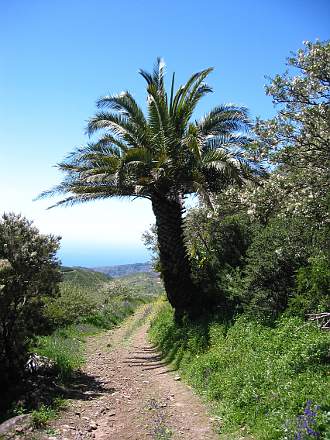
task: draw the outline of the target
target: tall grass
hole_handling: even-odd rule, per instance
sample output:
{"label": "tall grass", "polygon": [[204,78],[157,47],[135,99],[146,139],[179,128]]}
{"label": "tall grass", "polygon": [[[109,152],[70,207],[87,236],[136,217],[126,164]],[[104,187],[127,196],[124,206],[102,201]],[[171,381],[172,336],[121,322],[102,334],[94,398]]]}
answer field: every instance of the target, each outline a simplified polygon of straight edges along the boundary
{"label": "tall grass", "polygon": [[[243,427],[258,439],[268,440],[275,439],[299,439],[312,438],[308,432],[318,432],[325,437],[328,413],[330,409],[327,391],[329,384],[328,378],[329,334],[322,332],[310,323],[306,323],[299,318],[284,317],[278,321],[274,327],[265,326],[244,316],[240,316],[232,325],[224,324],[215,317],[197,323],[185,322],[181,327],[175,324],[170,306],[164,303],[151,325],[150,338],[163,352],[165,356],[179,368],[183,377],[210,401],[214,403],[215,412],[221,419],[221,433],[236,433]],[[313,413],[307,417],[308,410]]]}
{"label": "tall grass", "polygon": [[74,324],[57,330],[50,335],[37,338],[33,351],[39,355],[44,356],[53,361],[59,378],[62,382],[66,382],[71,378],[74,371],[81,367],[84,361],[83,350],[83,343],[86,336],[94,334],[100,330],[98,328],[89,324]]}

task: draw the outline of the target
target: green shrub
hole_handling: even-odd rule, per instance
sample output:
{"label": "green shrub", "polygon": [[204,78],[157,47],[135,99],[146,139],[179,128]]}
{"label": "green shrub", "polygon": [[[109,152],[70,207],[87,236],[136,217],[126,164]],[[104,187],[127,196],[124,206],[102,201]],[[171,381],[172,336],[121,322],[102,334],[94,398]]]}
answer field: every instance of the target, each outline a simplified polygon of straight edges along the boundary
{"label": "green shrub", "polygon": [[289,308],[288,313],[303,317],[308,313],[324,312],[330,310],[330,273],[329,260],[325,255],[321,254],[317,256],[310,258],[308,266],[299,268],[296,275],[296,286],[292,297],[289,301]]}
{"label": "green shrub", "polygon": [[85,317],[93,314],[97,310],[98,304],[98,299],[95,293],[93,293],[88,289],[72,283],[62,282],[60,286],[60,294],[58,297],[47,302],[44,313],[47,318],[52,322],[55,327],[64,326],[78,321]]}
{"label": "green shrub", "polygon": [[43,310],[46,298],[56,296],[61,275],[56,257],[56,252],[59,246],[59,238],[43,235],[26,219],[18,215],[10,214],[4,214],[0,220],[0,359],[0,388],[8,385],[10,381],[14,381],[22,372],[28,353],[28,347],[34,335],[43,331],[48,327],[48,322],[44,319]]}
{"label": "green shrub", "polygon": [[260,228],[247,252],[246,263],[238,277],[231,278],[230,289],[232,294],[237,295],[245,310],[255,315],[269,319],[275,319],[287,308],[289,299],[295,288],[296,274],[299,269],[308,265],[308,260],[311,256],[319,253],[319,249],[322,244],[318,242],[318,238],[322,237],[323,231],[315,232],[309,224],[300,216],[295,218],[283,217],[273,218],[267,226]]}
{"label": "green shrub", "polygon": [[244,426],[254,434],[258,440],[280,439],[293,437],[299,421],[298,416],[303,414],[308,401],[319,406],[318,413],[317,429],[323,430],[321,420],[329,409],[327,398],[327,382],[329,336],[326,332],[322,332],[311,323],[307,323],[296,317],[283,317],[271,328],[244,315],[237,318],[233,325],[224,324],[218,319],[209,317],[209,322],[191,323],[187,321],[180,327],[174,322],[172,310],[166,304],[161,310],[151,325],[150,334],[151,341],[161,348],[163,353],[181,369],[182,376],[201,393],[215,403],[217,415],[221,417],[222,433],[234,432]]}
{"label": "green shrub", "polygon": [[203,305],[206,310],[211,310],[216,306],[220,307],[228,316],[235,312],[238,304],[237,295],[233,296],[227,286],[233,273],[244,265],[246,252],[252,241],[256,227],[246,214],[224,215],[220,208],[215,212],[205,208],[199,208],[190,210],[185,221],[185,239],[188,252],[191,258],[195,282],[203,293],[202,298]]}

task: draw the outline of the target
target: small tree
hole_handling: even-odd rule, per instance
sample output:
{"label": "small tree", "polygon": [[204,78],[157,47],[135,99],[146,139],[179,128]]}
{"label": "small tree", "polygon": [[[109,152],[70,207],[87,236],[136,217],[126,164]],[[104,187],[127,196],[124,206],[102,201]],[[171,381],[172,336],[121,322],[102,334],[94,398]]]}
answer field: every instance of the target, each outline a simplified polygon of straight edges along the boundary
{"label": "small tree", "polygon": [[0,381],[4,387],[9,381],[21,373],[27,353],[27,349],[31,339],[45,324],[42,313],[45,298],[56,295],[61,277],[59,263],[56,257],[56,252],[59,246],[59,237],[42,235],[27,219],[15,214],[4,214],[0,220]]}

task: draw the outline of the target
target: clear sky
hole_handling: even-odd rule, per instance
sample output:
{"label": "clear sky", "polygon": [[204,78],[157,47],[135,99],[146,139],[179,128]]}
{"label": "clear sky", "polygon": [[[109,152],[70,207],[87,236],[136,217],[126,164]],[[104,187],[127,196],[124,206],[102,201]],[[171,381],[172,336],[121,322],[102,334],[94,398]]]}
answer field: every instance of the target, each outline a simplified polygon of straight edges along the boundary
{"label": "clear sky", "polygon": [[105,94],[130,90],[141,104],[145,103],[144,80],[136,73],[140,67],[151,70],[157,55],[165,59],[169,75],[175,70],[178,83],[184,82],[191,73],[210,66],[216,67],[209,80],[216,92],[205,99],[197,111],[197,118],[217,103],[230,102],[247,105],[253,116],[269,117],[273,112],[271,99],[264,94],[265,74],[270,76],[285,71],[285,57],[302,46],[302,40],[329,39],[330,2],[326,0],[238,0],[234,1],[212,0],[184,0],[157,2],[146,0],[115,1],[111,0],[0,0],[0,211],[14,211],[32,219],[41,232],[52,233],[63,236],[60,256],[64,264],[91,266],[127,263],[149,260],[141,241],[141,234],[153,221],[152,209],[146,201],[110,200],[68,208],[46,209],[53,201],[31,201],[42,191],[58,183],[61,177],[54,167],[66,154],[88,141],[84,131],[87,119],[94,114],[96,99]]}

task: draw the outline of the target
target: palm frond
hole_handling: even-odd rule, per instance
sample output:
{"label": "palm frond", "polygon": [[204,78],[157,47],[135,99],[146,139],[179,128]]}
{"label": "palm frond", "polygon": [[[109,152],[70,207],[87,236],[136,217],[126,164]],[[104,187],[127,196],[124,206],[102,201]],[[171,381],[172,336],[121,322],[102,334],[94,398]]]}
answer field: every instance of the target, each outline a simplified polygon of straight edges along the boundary
{"label": "palm frond", "polygon": [[145,79],[148,85],[148,86],[155,85],[158,92],[162,93],[165,91],[164,82],[165,68],[166,66],[164,60],[160,57],[158,57],[156,62],[154,66],[153,73],[151,74],[143,69],[139,69],[139,74]]}
{"label": "palm frond", "polygon": [[136,124],[142,129],[144,129],[146,125],[146,120],[144,116],[143,112],[136,102],[132,95],[127,91],[121,93],[117,95],[109,95],[103,97],[97,101],[97,108],[106,108],[118,111],[128,118]]}
{"label": "palm frond", "polygon": [[235,106],[231,104],[216,107],[203,118],[198,124],[200,132],[205,136],[214,135],[218,135],[238,131],[248,132],[251,126],[251,123],[248,116],[247,108]]}
{"label": "palm frond", "polygon": [[144,130],[132,123],[132,121],[127,117],[123,115],[106,112],[99,112],[93,117],[88,121],[87,130],[88,134],[91,135],[97,131],[102,130],[108,130],[107,134],[112,135],[121,139],[128,145],[137,146],[144,141],[145,134],[145,130]]}

